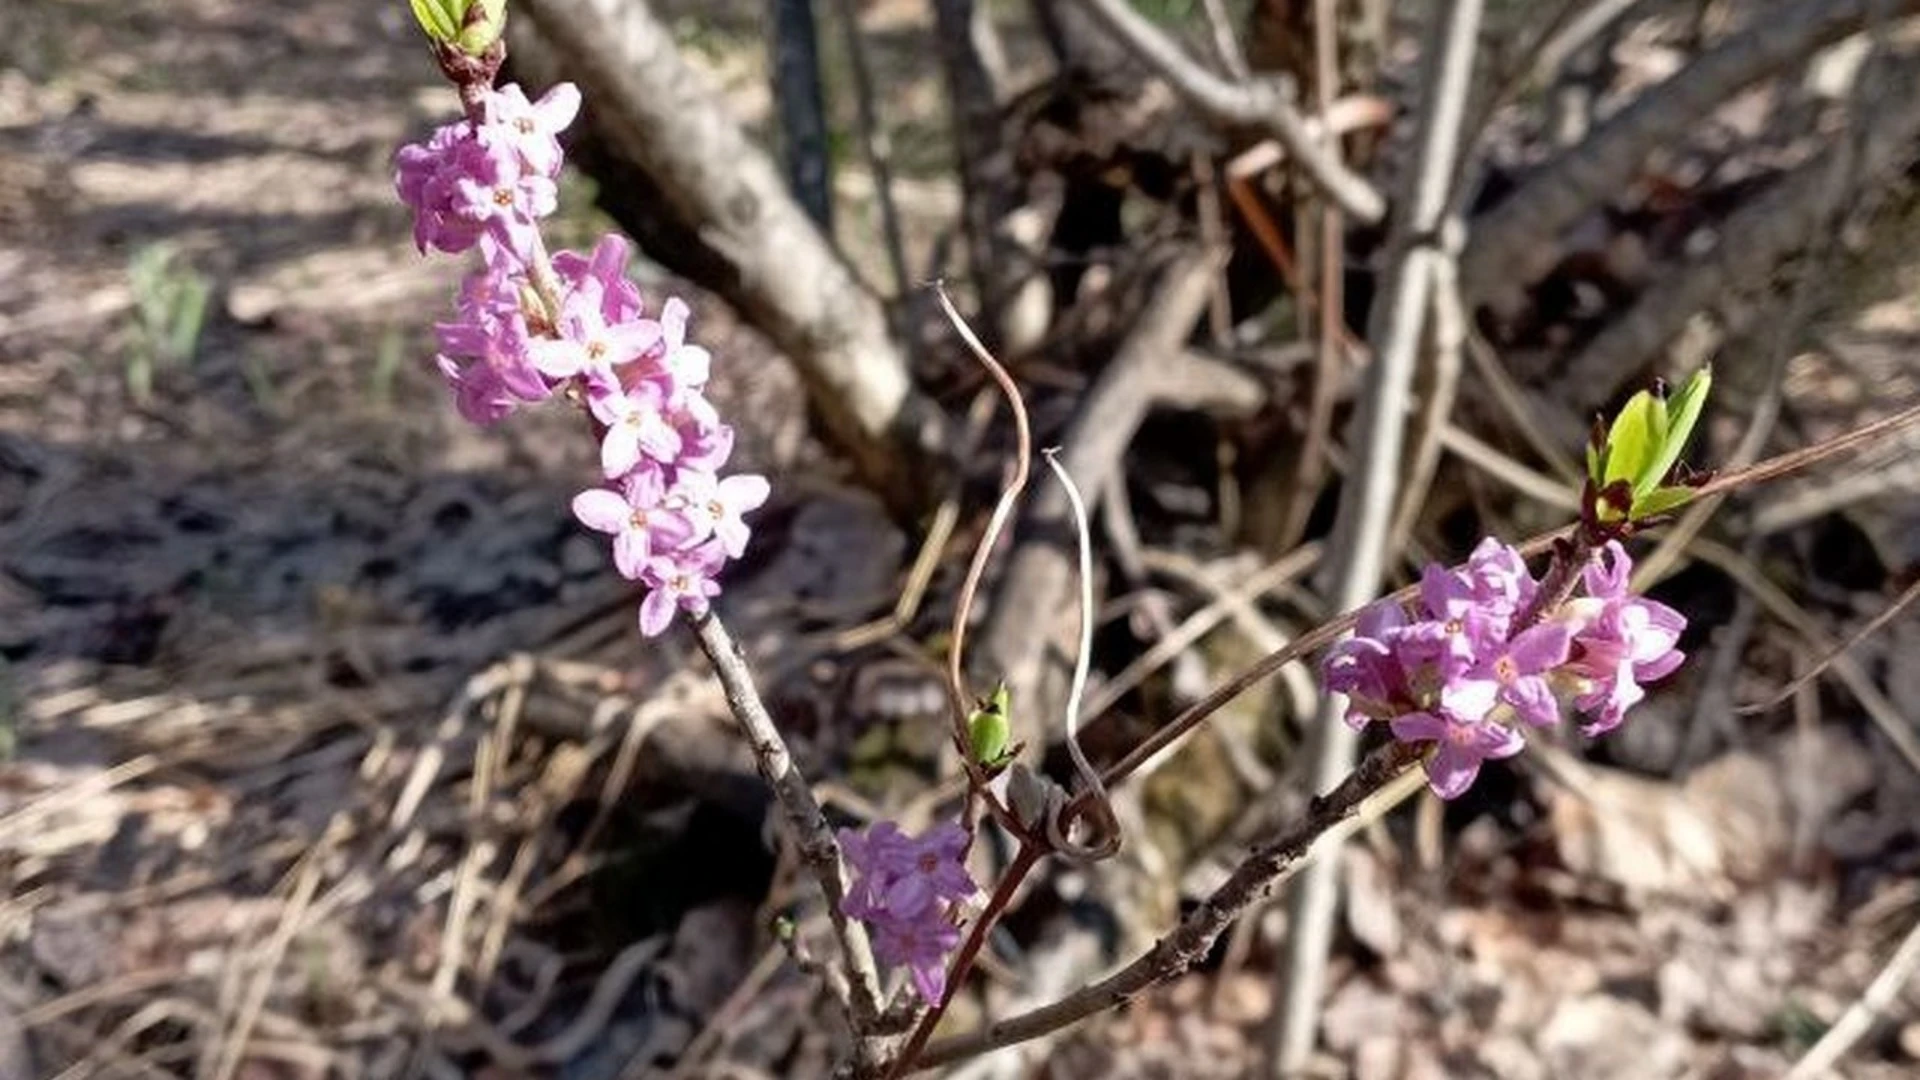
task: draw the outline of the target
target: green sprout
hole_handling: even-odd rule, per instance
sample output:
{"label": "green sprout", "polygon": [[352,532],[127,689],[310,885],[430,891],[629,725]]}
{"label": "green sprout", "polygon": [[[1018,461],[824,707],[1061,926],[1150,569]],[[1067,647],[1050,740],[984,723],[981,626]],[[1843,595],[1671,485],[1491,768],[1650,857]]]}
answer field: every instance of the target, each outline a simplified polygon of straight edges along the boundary
{"label": "green sprout", "polygon": [[453,47],[471,56],[480,56],[498,40],[503,32],[505,0],[409,0],[416,21],[426,35],[435,42]]}
{"label": "green sprout", "polygon": [[1595,513],[1601,523],[1626,523],[1643,521],[1675,510],[1695,497],[1690,485],[1669,483],[1701,414],[1712,380],[1710,367],[1695,372],[1676,394],[1667,395],[1659,391],[1640,391],[1625,404],[1602,439],[1597,432],[1587,451],[1589,489],[1596,494]]}
{"label": "green sprout", "polygon": [[1011,736],[1009,709],[1009,692],[1004,682],[999,684],[988,698],[981,701],[968,718],[968,728],[970,747],[975,762],[988,769],[1003,767],[1012,757],[1009,747]]}

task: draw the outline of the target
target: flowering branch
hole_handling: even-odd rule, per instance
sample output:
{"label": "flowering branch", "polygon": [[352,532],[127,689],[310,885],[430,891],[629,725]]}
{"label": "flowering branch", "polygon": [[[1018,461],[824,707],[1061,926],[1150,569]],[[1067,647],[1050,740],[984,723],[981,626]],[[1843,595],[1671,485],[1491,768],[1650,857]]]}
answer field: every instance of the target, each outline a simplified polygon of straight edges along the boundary
{"label": "flowering branch", "polygon": [[[652,638],[684,611],[828,907],[840,948],[860,1075],[894,1074],[1021,1041],[1072,1023],[1191,968],[1233,920],[1352,828],[1426,785],[1443,799],[1462,795],[1486,762],[1520,753],[1529,730],[1556,725],[1569,704],[1590,736],[1616,728],[1650,683],[1680,666],[1681,614],[1632,592],[1625,540],[1700,496],[1801,467],[1920,418],[1915,408],[1859,432],[1713,480],[1693,473],[1679,460],[1711,386],[1704,372],[1673,394],[1641,393],[1594,436],[1579,523],[1516,548],[1487,537],[1461,567],[1428,566],[1415,586],[1330,622],[1276,651],[1165,726],[1101,775],[1076,740],[1093,616],[1090,539],[1078,490],[1055,461],[1080,540],[1081,645],[1065,728],[1082,789],[1076,798],[1013,760],[1004,690],[969,714],[964,672],[967,623],[986,562],[1028,478],[1031,439],[1016,386],[942,299],[958,329],[1011,400],[1020,444],[1016,467],[975,554],[957,605],[948,676],[969,799],[965,823],[941,822],[914,837],[887,820],[833,834],[757,691],[744,659],[711,608],[725,564],[743,555],[752,531],[745,520],[771,493],[765,477],[723,473],[735,436],[704,393],[713,357],[687,340],[688,305],[670,297],[652,314],[625,271],[626,243],[609,235],[590,252],[547,252],[537,222],[554,211],[562,154],[557,136],[579,110],[579,92],[563,83],[534,103],[515,86],[491,86],[502,59],[501,0],[411,0],[445,73],[457,84],[465,116],[396,155],[396,191],[414,211],[414,240],[422,252],[479,253],[482,266],[462,283],[455,319],[438,325],[439,366],[464,417],[488,425],[530,403],[558,399],[589,414],[598,443],[600,478],[571,503],[582,525],[608,535],[615,569],[642,588],[637,628]],[[1380,725],[1392,734],[1290,828],[1259,846],[1171,934],[1118,972],[1055,1003],[918,1053],[1023,880],[1047,855],[1102,859],[1120,842],[1107,791],[1254,682],[1352,630],[1322,661],[1324,686],[1344,698],[1348,725]],[[978,798],[1020,843],[1013,862],[963,936],[964,908],[980,890],[964,865]],[[902,971],[927,1009],[899,1054],[888,1054],[879,965]],[[1008,771],[1008,805],[987,786]],[[1551,561],[1536,579],[1526,559],[1545,552]],[[1076,821],[1094,828],[1086,844],[1071,838]]]}
{"label": "flowering branch", "polygon": [[456,320],[436,326],[441,353],[435,358],[462,415],[477,424],[492,424],[527,404],[557,398],[586,411],[597,432],[602,483],[575,496],[571,509],[584,526],[611,536],[611,558],[620,575],[645,587],[637,624],[648,638],[663,633],[677,612],[686,611],[762,774],[782,807],[800,852],[826,898],[847,971],[853,1027],[862,1056],[871,1056],[869,1033],[881,1015],[879,974],[864,928],[851,915],[838,845],[751,680],[744,659],[711,608],[722,566],[744,554],[751,532],[743,517],[766,502],[771,485],[757,474],[722,475],[735,435],[704,395],[713,357],[686,339],[689,306],[670,297],[655,316],[646,313],[639,287],[625,275],[627,244],[609,234],[589,253],[548,253],[537,223],[555,210],[562,151],[557,136],[579,112],[580,94],[566,83],[532,103],[517,86],[491,86],[504,56],[502,0],[413,0],[414,10],[462,100],[465,119],[438,128],[427,142],[403,147],[396,156],[396,192],[414,212],[414,240],[421,252],[480,253],[483,266],[462,284]]}

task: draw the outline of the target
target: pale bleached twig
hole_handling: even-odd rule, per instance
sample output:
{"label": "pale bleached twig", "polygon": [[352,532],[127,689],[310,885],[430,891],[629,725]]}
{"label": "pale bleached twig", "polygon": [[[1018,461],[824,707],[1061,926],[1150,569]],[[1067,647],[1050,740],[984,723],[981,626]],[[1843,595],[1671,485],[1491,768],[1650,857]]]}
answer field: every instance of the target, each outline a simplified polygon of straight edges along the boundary
{"label": "pale bleached twig", "polygon": [[[1382,579],[1402,460],[1403,420],[1408,404],[1413,370],[1432,302],[1437,269],[1449,256],[1440,245],[1460,153],[1462,127],[1483,7],[1482,0],[1453,0],[1436,11],[1434,29],[1427,46],[1415,163],[1403,216],[1397,216],[1392,248],[1396,254],[1369,338],[1377,344],[1362,407],[1356,465],[1343,492],[1339,514],[1332,607],[1351,611],[1375,596]],[[1286,962],[1278,970],[1283,998],[1271,1029],[1270,1066],[1277,1073],[1297,1072],[1313,1048],[1337,894],[1334,859],[1310,868],[1290,892]],[[1311,783],[1316,790],[1332,784],[1350,768],[1358,737],[1340,720],[1341,705],[1329,694],[1310,731]]]}
{"label": "pale bleached twig", "polygon": [[1049,448],[1043,455],[1067,496],[1076,533],[1079,605],[1079,642],[1064,715],[1064,729],[1068,750],[1083,787],[1077,798],[1096,813],[1094,838],[1084,846],[1073,839],[1066,824],[1054,819],[1046,822],[1055,851],[1075,861],[1092,861],[1112,856],[1118,849],[1122,837],[1101,778],[1086,756],[1079,739],[1080,710],[1090,668],[1096,610],[1092,576],[1091,535],[1086,508],[1076,485],[1058,459],[1058,448]]}
{"label": "pale bleached twig", "polygon": [[1220,77],[1200,65],[1125,0],[1080,0],[1081,6],[1133,53],[1198,108],[1219,121],[1266,127],[1302,167],[1303,171],[1346,213],[1363,222],[1374,223],[1386,217],[1386,200],[1366,179],[1348,168],[1320,142],[1313,127],[1297,108],[1295,88],[1289,79],[1273,77],[1235,82]]}
{"label": "pale bleached twig", "polygon": [[1920,967],[1920,924],[1916,924],[1866,990],[1821,1037],[1787,1074],[1785,1080],[1817,1080],[1828,1072],[1883,1014]]}

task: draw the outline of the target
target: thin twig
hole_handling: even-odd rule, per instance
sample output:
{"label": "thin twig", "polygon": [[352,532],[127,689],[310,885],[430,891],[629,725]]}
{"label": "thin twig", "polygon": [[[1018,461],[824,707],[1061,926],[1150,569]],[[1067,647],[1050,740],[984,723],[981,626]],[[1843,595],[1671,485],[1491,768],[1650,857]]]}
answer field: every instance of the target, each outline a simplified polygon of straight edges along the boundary
{"label": "thin twig", "polygon": [[835,15],[841,25],[855,97],[857,124],[862,152],[872,176],[879,215],[896,297],[905,297],[913,281],[907,262],[903,230],[893,193],[890,139],[876,108],[872,73],[854,0],[833,0]]}
{"label": "thin twig", "polygon": [[968,935],[950,962],[945,995],[923,1015],[887,1075],[887,1080],[892,1080],[912,1070],[952,998],[971,969],[993,926],[1006,911],[1020,885],[1040,860],[1042,853],[1035,845],[1023,842],[982,910],[972,923]]}
{"label": "thin twig", "polygon": [[745,659],[714,613],[710,612],[692,619],[696,638],[714,668],[731,714],[739,721],[759,771],[782,806],[796,846],[826,898],[829,915],[852,981],[856,1031],[866,1031],[881,1012],[879,975],[864,928],[841,910],[847,889],[839,846],[806,780],[793,763],[792,756],[757,691]]}
{"label": "thin twig", "polygon": [[1215,600],[1196,611],[1100,687],[1085,712],[1092,717],[1101,716],[1139,683],[1232,614],[1236,605],[1248,604],[1296,579],[1313,568],[1321,558],[1322,546],[1316,542],[1300,547],[1258,571]]}
{"label": "thin twig", "polygon": [[1022,396],[1010,375],[983,344],[954,305],[943,284],[935,283],[936,298],[955,330],[1002,391],[1013,414],[1016,436],[1016,453],[1013,473],[1004,487],[973,556],[958,596],[950,638],[948,661],[948,686],[957,746],[964,750],[967,745],[966,721],[969,698],[963,669],[967,628],[992,549],[1003,531],[1029,479],[1032,453],[1031,432]]}
{"label": "thin twig", "polygon": [[1803,686],[1826,671],[1843,655],[1889,623],[1920,596],[1920,579],[1916,579],[1891,605],[1812,664],[1776,693],[1757,702],[1739,706],[1734,710],[1737,715],[1751,715],[1769,711],[1793,695]]}
{"label": "thin twig", "polygon": [[1695,538],[1688,547],[1691,554],[1718,568],[1751,593],[1766,610],[1804,638],[1810,650],[1822,654],[1834,653],[1829,668],[1910,767],[1920,773],[1920,736],[1916,736],[1914,723],[1881,692],[1859,663],[1839,650],[1802,606],[1772,582],[1738,551],[1707,538]]}
{"label": "thin twig", "polygon": [[1079,589],[1079,642],[1063,720],[1068,751],[1083,787],[1073,802],[1074,809],[1089,808],[1095,814],[1093,839],[1082,845],[1071,836],[1071,818],[1052,814],[1046,824],[1049,840],[1056,852],[1078,862],[1098,861],[1112,856],[1119,848],[1121,837],[1118,821],[1098,772],[1090,764],[1079,741],[1079,723],[1082,701],[1090,668],[1096,610],[1092,578],[1091,534],[1085,504],[1075,483],[1058,460],[1058,450],[1052,447],[1043,455],[1067,496],[1076,537]]}
{"label": "thin twig", "polygon": [[917,1065],[932,1067],[1035,1038],[1122,1003],[1151,986],[1177,976],[1202,959],[1222,931],[1298,869],[1317,860],[1355,826],[1377,817],[1420,788],[1421,774],[1414,768],[1425,748],[1395,741],[1368,756],[1342,783],[1324,797],[1315,800],[1304,817],[1279,836],[1259,846],[1198,907],[1156,945],[1112,975],[1086,987],[1057,1002],[1008,1019],[992,1022],[978,1032],[933,1043]]}
{"label": "thin twig", "polygon": [[1091,542],[1085,504],[1071,478],[1059,461],[1057,447],[1042,452],[1044,459],[1067,494],[1077,535],[1079,592],[1079,640],[1076,658],[1063,718],[1066,743],[1075,769],[1087,791],[1105,802],[1106,794],[1098,773],[1087,759],[1079,738],[1079,717],[1090,668],[1096,610],[1092,576]]}
{"label": "thin twig", "polygon": [[1386,200],[1366,179],[1348,168],[1320,142],[1312,124],[1298,111],[1294,83],[1280,76],[1233,83],[1201,67],[1179,46],[1125,0],[1080,0],[1080,5],[1136,56],[1196,107],[1217,120],[1234,124],[1263,126],[1288,150],[1304,171],[1346,213],[1364,223],[1377,223],[1386,216]]}

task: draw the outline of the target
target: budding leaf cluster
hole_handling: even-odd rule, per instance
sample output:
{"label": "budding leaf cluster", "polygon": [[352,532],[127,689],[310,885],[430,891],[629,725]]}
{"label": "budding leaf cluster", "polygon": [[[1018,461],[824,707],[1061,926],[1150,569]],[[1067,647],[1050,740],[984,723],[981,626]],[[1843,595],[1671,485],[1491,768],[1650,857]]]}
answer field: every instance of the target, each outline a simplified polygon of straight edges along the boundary
{"label": "budding leaf cluster", "polygon": [[1678,392],[1672,395],[1642,390],[1627,401],[1603,436],[1597,431],[1587,450],[1588,479],[1594,512],[1599,524],[1620,524],[1644,521],[1676,509],[1694,498],[1691,486],[1669,482],[1700,416],[1712,383],[1711,369],[1704,368],[1694,373]]}
{"label": "budding leaf cluster", "polygon": [[504,30],[506,0],[408,0],[416,21],[426,35],[435,42],[455,48],[471,56],[480,56],[500,38]]}

